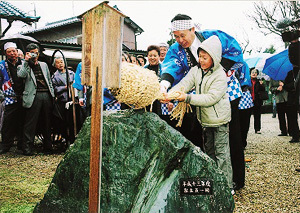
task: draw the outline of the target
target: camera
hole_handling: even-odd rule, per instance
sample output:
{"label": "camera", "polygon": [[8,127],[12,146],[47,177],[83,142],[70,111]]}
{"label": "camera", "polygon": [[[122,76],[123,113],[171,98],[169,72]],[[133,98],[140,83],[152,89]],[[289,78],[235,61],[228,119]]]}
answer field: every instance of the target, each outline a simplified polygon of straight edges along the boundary
{"label": "camera", "polygon": [[36,58],[37,56],[37,54],[35,53],[30,53],[30,55],[32,58]]}
{"label": "camera", "polygon": [[291,19],[287,18],[284,19],[277,22],[276,26],[281,32],[281,36],[283,41],[286,42],[290,42],[294,40],[299,38],[300,36],[300,29],[299,31],[300,23],[300,19],[293,21]]}

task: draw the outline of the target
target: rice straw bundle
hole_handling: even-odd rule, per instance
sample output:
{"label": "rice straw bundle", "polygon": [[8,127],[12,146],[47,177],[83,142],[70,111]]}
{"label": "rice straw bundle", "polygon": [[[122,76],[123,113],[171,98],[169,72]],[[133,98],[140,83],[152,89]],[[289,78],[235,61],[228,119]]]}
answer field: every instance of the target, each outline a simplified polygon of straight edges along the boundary
{"label": "rice straw bundle", "polygon": [[[189,103],[181,102],[179,102],[175,108],[171,111],[171,117],[170,115],[171,120],[176,119],[174,120],[179,120],[176,126],[177,127],[181,127],[185,113],[193,112],[192,111],[192,109]],[[173,99],[177,99],[180,95],[181,94],[177,91],[172,91],[168,94],[168,98],[172,100]],[[184,91],[184,88],[181,88],[181,91]]]}
{"label": "rice straw bundle", "polygon": [[109,89],[119,102],[124,103],[135,109],[141,109],[153,103],[158,97],[162,95],[160,92],[160,88],[159,79],[155,73],[155,72],[137,65],[129,63],[123,62],[121,69],[121,85],[120,89]]}
{"label": "rice straw bundle", "polygon": [[191,108],[190,104],[183,102],[179,102],[175,108],[171,111],[171,115],[170,117],[172,121],[173,119],[178,120],[179,118],[178,124],[177,122],[176,127],[181,127],[185,113],[187,113],[192,112],[192,108]]}

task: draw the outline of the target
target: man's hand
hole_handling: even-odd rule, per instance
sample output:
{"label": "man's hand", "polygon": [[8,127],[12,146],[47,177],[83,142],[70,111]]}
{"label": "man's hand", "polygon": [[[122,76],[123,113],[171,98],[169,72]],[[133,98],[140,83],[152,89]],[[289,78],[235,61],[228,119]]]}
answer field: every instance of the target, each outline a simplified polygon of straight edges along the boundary
{"label": "man's hand", "polygon": [[27,60],[27,62],[31,59],[31,55],[30,52],[26,52],[26,53],[24,58],[26,62]]}
{"label": "man's hand", "polygon": [[171,110],[172,112],[173,107],[174,109],[174,104],[171,102],[170,101],[167,105],[169,113]]}
{"label": "man's hand", "polygon": [[167,93],[163,93],[164,99],[159,101],[162,103],[168,103],[172,100],[168,98],[168,94]]}
{"label": "man's hand", "polygon": [[162,80],[160,83],[160,91],[163,93],[167,93],[167,89],[171,86],[171,83],[165,80]]}

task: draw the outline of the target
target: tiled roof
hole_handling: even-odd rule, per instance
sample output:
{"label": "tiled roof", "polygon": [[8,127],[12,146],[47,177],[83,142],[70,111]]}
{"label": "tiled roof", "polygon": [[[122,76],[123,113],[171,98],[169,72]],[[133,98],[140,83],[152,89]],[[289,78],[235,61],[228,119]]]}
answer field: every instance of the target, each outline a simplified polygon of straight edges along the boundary
{"label": "tiled roof", "polygon": [[[27,32],[23,32],[20,34],[26,34],[33,33],[46,30],[49,29],[56,28],[62,26],[68,25],[74,23],[81,22],[80,16],[74,16],[74,17],[49,23],[48,23],[43,27],[38,29],[26,31]],[[141,34],[141,33],[145,31],[140,27],[133,21],[128,17],[127,16],[124,20],[125,23],[129,25],[133,29],[135,33]],[[119,10],[116,5],[112,8]]]}
{"label": "tiled roof", "polygon": [[48,23],[43,27],[38,29],[26,31],[27,32],[22,32],[22,34],[34,33],[36,32],[43,31],[49,29],[56,28],[62,26],[68,25],[74,23],[78,23],[80,22],[81,24],[81,19],[76,16],[74,17],[73,17],[66,19],[53,22]]}
{"label": "tiled roof", "polygon": [[29,16],[24,12],[11,4],[5,1],[0,1],[0,18],[2,18],[14,21],[15,20],[19,20],[25,22],[25,23],[30,25],[34,22],[37,22],[40,18],[41,17],[37,17]]}

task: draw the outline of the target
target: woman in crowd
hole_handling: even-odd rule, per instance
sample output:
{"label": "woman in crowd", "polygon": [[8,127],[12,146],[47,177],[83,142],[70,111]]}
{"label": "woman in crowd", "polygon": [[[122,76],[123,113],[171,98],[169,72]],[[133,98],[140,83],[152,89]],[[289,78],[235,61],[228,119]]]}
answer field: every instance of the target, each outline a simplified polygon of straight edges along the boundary
{"label": "woman in crowd", "polygon": [[[154,45],[150,45],[147,49],[147,55],[149,63],[149,64],[144,67],[155,72],[157,76],[159,76],[160,78],[161,70],[161,65],[159,62],[160,49],[158,46]],[[152,111],[160,116],[162,115],[161,108],[161,103],[157,100],[153,102]],[[149,105],[147,108],[148,112],[150,110]]]}
{"label": "woman in crowd", "polygon": [[265,87],[262,80],[258,80],[257,77],[259,73],[258,69],[252,68],[251,67],[250,72],[252,86],[250,89],[250,90],[254,105],[253,108],[254,121],[254,125],[255,133],[257,134],[261,134],[261,107],[263,103],[263,101],[260,97],[260,92],[261,92],[265,91]]}
{"label": "woman in crowd", "polygon": [[147,61],[145,57],[142,55],[138,55],[137,58],[138,65],[139,65],[143,67],[145,66]]}
{"label": "woman in crowd", "polygon": [[[67,142],[73,143],[75,138],[73,127],[74,129],[73,122],[72,113],[66,108],[66,104],[71,100],[68,89],[67,82],[69,82],[69,88],[74,80],[74,72],[70,70],[66,70],[64,61],[62,57],[58,57],[54,59],[53,66],[58,70],[53,74],[52,78],[53,90],[54,88],[56,106],[53,113],[55,116],[53,123],[53,127],[55,128],[58,133],[61,133],[62,137],[66,139]],[[66,79],[69,78],[69,80]]]}

